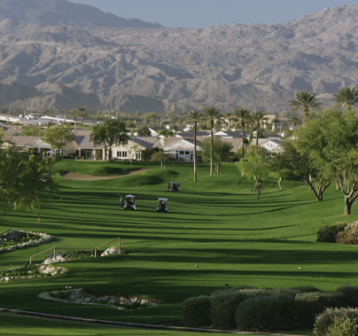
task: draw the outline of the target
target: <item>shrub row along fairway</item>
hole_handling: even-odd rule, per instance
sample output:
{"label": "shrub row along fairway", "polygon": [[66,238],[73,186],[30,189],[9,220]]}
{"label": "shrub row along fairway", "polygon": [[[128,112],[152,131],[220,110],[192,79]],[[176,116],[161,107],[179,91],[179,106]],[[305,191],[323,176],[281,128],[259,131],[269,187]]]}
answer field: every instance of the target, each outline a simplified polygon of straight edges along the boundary
{"label": "shrub row along fairway", "polygon": [[[332,291],[344,284],[358,285],[357,270],[358,251],[357,247],[315,242],[318,229],[325,224],[330,224],[347,219],[342,216],[344,205],[341,193],[332,186],[326,191],[324,202],[316,202],[308,187],[297,181],[288,181],[281,183],[285,191],[279,191],[276,180],[266,184],[260,200],[256,200],[256,194],[251,191],[252,183],[242,178],[234,164],[223,164],[219,174],[209,178],[209,166],[204,164],[198,166],[198,183],[193,183],[193,167],[189,164],[168,164],[165,170],[160,170],[159,164],[123,163],[83,162],[77,163],[62,161],[57,166],[56,180],[60,184],[63,199],[45,207],[39,222],[35,216],[25,211],[8,211],[2,222],[2,231],[14,228],[47,233],[59,237],[57,241],[39,246],[0,255],[1,263],[0,270],[18,266],[29,261],[29,257],[53,246],[95,246],[120,236],[122,240],[122,247],[128,254],[65,263],[68,273],[54,277],[19,281],[0,285],[1,307],[91,318],[142,323],[157,323],[182,320],[182,303],[186,297],[211,294],[214,290],[246,284],[251,286],[268,288],[313,285],[325,291]],[[110,293],[121,293],[156,296],[166,303],[153,307],[125,312],[109,308],[52,302],[40,299],[36,296],[42,292],[62,289],[66,286]],[[61,178],[59,171],[71,171],[75,164],[77,173],[100,171],[117,175],[129,168],[150,169],[142,174],[101,181],[72,181]],[[138,211],[124,211],[119,208],[119,194],[130,194],[136,195]],[[168,213],[156,213],[157,197],[169,197]],[[181,193],[166,192],[167,183],[172,180],[182,183]],[[358,208],[354,205],[349,221],[358,220]],[[34,260],[40,262],[46,256],[40,256]]]}

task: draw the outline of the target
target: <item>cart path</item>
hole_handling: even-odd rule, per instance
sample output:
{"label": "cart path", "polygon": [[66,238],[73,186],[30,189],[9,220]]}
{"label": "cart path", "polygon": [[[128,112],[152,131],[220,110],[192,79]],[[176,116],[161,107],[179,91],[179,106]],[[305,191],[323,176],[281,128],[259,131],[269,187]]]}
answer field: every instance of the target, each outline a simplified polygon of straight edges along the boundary
{"label": "cart path", "polygon": [[60,174],[63,178],[71,180],[93,181],[96,180],[104,180],[113,179],[126,176],[140,174],[149,170],[150,169],[141,169],[139,170],[131,171],[127,171],[123,174],[119,175],[107,176],[99,176],[89,175],[71,172],[61,172]]}

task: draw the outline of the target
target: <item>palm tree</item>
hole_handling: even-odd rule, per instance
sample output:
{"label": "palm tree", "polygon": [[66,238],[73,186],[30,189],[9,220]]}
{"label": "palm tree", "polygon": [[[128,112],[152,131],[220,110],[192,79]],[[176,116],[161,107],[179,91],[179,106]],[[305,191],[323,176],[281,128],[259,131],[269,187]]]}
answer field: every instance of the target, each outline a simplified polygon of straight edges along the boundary
{"label": "palm tree", "polygon": [[260,129],[262,123],[265,118],[264,119],[265,114],[263,111],[257,110],[255,111],[250,113],[250,119],[253,124],[255,124],[256,128],[256,157],[258,154],[258,141]]}
{"label": "palm tree", "polygon": [[339,89],[335,95],[334,93],[332,100],[334,100],[338,106],[339,105],[340,105],[344,107],[347,107],[348,110],[351,110],[353,105],[355,105],[358,101],[358,91],[354,88],[346,87],[342,87],[344,88]]}
{"label": "palm tree", "polygon": [[215,107],[211,105],[203,108],[204,114],[204,116],[203,116],[206,121],[210,126],[211,130],[211,150],[210,155],[211,153],[210,164],[210,175],[212,178],[213,174],[213,131],[215,120],[219,119],[221,117],[220,110]]}
{"label": "palm tree", "polygon": [[198,111],[194,110],[191,110],[188,115],[189,120],[193,122],[194,122],[194,182],[197,182],[197,166],[196,168],[197,162],[196,145],[196,141],[197,125],[198,121],[202,118],[202,113]]}
{"label": "palm tree", "polygon": [[309,111],[312,109],[319,109],[321,105],[321,104],[317,98],[316,100],[316,94],[315,94],[310,91],[306,90],[307,91],[299,91],[294,94],[294,95],[296,99],[288,102],[291,107],[290,111],[293,112],[298,111],[302,111],[305,113],[306,117],[308,117]]}
{"label": "palm tree", "polygon": [[242,134],[242,158],[244,158],[245,151],[244,146],[244,142],[245,136],[244,131],[245,133],[245,128],[246,124],[250,121],[250,111],[246,108],[242,108],[238,109],[233,109],[233,115],[232,119],[238,124],[241,126]]}

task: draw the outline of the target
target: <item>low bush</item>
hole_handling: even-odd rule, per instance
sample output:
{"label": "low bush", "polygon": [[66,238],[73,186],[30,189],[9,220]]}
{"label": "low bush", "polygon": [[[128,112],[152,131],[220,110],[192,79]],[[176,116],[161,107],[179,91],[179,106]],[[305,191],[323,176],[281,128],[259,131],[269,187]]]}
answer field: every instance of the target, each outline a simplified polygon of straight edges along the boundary
{"label": "low bush", "polygon": [[325,225],[321,227],[317,233],[317,242],[328,242],[332,243],[336,242],[336,237],[338,233],[344,230],[344,229],[347,225],[348,224],[344,222],[340,222],[329,226]]}
{"label": "low bush", "polygon": [[343,231],[339,232],[336,236],[336,243],[354,245],[358,245],[358,221],[356,221],[349,224],[345,227]]}
{"label": "low bush", "polygon": [[260,288],[259,288],[257,289],[245,289],[239,290],[239,292],[244,294],[248,295],[249,298],[260,297],[266,296],[270,296],[272,291]]}
{"label": "low bush", "polygon": [[248,299],[248,295],[240,292],[230,291],[232,292],[222,293],[211,297],[211,314],[213,325],[216,328],[229,330],[234,329],[236,325],[235,318],[235,314],[236,310],[241,303]]}
{"label": "low bush", "polygon": [[280,306],[276,309],[280,309],[280,327],[285,327],[289,328],[294,326],[295,325],[296,317],[296,312],[295,297],[292,295],[285,295],[281,294],[280,296],[277,296],[280,302]]}
{"label": "low bush", "polygon": [[268,330],[276,328],[281,325],[281,302],[279,298],[274,296],[268,296],[264,297],[256,297],[246,300],[239,305],[236,311],[235,317],[237,328],[241,330],[249,331],[253,331]]}
{"label": "low bush", "polygon": [[240,286],[228,289],[220,289],[213,292],[212,292],[211,296],[213,296],[224,293],[233,292],[238,291],[244,289],[256,289],[256,288],[245,285],[241,285],[243,286]]}
{"label": "low bush", "polygon": [[211,317],[210,298],[206,296],[201,296],[197,297],[187,298],[183,303],[183,319],[185,326],[192,327],[196,327],[207,326],[211,325]]}
{"label": "low bush", "polygon": [[291,289],[298,291],[300,293],[304,293],[317,292],[321,292],[321,290],[313,286],[300,286],[296,287],[292,287]]}
{"label": "low bush", "polygon": [[349,307],[358,307],[358,286],[355,286],[345,285],[336,289],[336,292],[344,294],[347,298],[347,303]]}
{"label": "low bush", "polygon": [[298,290],[291,288],[275,288],[270,291],[270,295],[275,296],[287,295],[290,296],[295,297],[299,292]]}
{"label": "low bush", "polygon": [[315,336],[358,336],[358,332],[357,328],[358,324],[358,309],[349,308],[331,309],[329,308],[324,312],[316,317],[316,321],[315,323],[313,332]]}
{"label": "low bush", "polygon": [[296,295],[295,300],[296,316],[296,320],[297,324],[301,327],[312,327],[314,323],[316,315],[321,314],[325,309],[330,308],[336,308],[347,307],[347,298],[344,294],[338,293],[326,293],[313,292],[309,293],[300,293]]}

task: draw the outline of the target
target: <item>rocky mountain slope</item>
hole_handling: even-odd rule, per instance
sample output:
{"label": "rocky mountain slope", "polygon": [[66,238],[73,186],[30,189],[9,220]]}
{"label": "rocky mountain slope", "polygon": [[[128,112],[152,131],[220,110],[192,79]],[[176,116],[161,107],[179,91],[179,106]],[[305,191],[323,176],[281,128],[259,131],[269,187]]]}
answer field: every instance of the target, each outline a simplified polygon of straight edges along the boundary
{"label": "rocky mountain slope", "polygon": [[[0,0],[0,18],[5,18],[0,24],[0,84],[0,105],[23,108],[32,104],[34,109],[47,107],[70,108],[81,106],[98,109],[118,109],[128,112],[139,110],[144,111],[187,110],[213,104],[225,111],[242,105],[252,109],[259,108],[271,113],[288,110],[288,102],[296,90],[314,90],[324,103],[329,103],[333,92],[343,86],[358,86],[358,6],[335,7],[282,24],[268,25],[240,24],[202,29],[146,28],[119,28],[115,26],[82,23],[74,25],[75,20],[60,26],[42,26],[47,23],[39,19],[27,21],[20,14],[16,17],[10,17],[3,8],[14,2],[53,4],[54,8],[69,1],[63,0]],[[12,89],[7,85],[14,82],[21,83],[24,91],[15,85],[18,94],[6,94]],[[42,17],[32,14],[34,18]]]}

